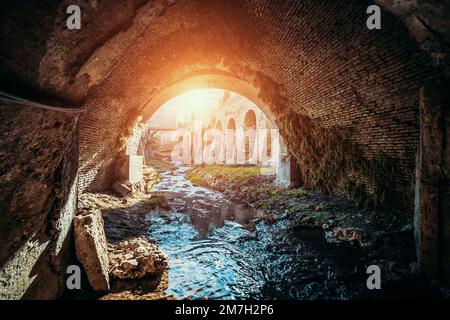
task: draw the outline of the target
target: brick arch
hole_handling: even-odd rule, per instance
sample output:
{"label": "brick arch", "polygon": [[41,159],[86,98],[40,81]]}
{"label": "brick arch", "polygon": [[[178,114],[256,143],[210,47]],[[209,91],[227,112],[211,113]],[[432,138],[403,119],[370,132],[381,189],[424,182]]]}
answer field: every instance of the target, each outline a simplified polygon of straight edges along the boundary
{"label": "brick arch", "polygon": [[[410,37],[408,30],[393,16],[383,10],[383,29],[378,31],[370,31],[365,27],[367,6],[373,1],[302,1],[285,7],[278,1],[210,1],[206,3],[194,0],[177,2],[143,32],[137,41],[127,49],[104,79],[91,89],[87,98],[87,113],[82,122],[80,132],[80,189],[90,186],[95,190],[107,187],[111,169],[121,140],[129,135],[128,129],[140,114],[147,118],[153,112],[149,104],[160,93],[188,79],[221,75],[246,82],[258,90],[257,96],[267,107],[290,151],[307,168],[305,173],[315,171],[305,156],[305,150],[310,152],[313,158],[319,158],[328,131],[338,132],[337,140],[347,139],[367,160],[380,155],[392,158],[401,164],[391,184],[402,194],[407,195],[403,206],[411,212],[413,204],[413,195],[410,191],[419,134],[418,111],[420,87],[435,76],[431,63]],[[344,180],[350,178],[371,192],[372,185],[358,172],[339,174]],[[110,126],[104,127],[103,120],[108,118]],[[311,180],[310,187],[317,187]]]}
{"label": "brick arch", "polygon": [[258,126],[256,114],[254,110],[250,108],[245,114],[244,117],[243,123],[244,129],[249,128],[255,129],[255,130],[259,128]]}
{"label": "brick arch", "polygon": [[220,120],[218,121],[217,122],[215,126],[215,129],[222,131],[223,127],[221,121]]}

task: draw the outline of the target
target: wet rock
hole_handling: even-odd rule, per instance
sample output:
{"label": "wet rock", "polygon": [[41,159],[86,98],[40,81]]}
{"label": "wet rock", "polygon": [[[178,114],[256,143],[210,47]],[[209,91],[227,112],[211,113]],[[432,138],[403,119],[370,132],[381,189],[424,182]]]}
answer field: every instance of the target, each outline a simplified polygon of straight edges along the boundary
{"label": "wet rock", "polygon": [[274,214],[268,214],[266,220],[271,224],[275,223],[277,222],[279,218],[278,219],[278,215]]}
{"label": "wet rock", "polygon": [[332,242],[345,242],[356,243],[361,246],[366,246],[368,243],[368,238],[366,234],[362,229],[356,228],[350,228],[336,227],[331,231],[326,233],[327,241]]}
{"label": "wet rock", "polygon": [[158,280],[163,273],[167,268],[167,258],[157,245],[144,238],[131,238],[114,244],[110,244],[108,249],[109,253],[110,266],[109,270],[113,283],[113,290],[123,290],[128,289],[143,288],[147,290],[151,290],[158,285]]}
{"label": "wet rock", "polygon": [[103,218],[100,210],[82,210],[74,219],[74,230],[76,254],[79,261],[81,262],[86,273],[90,284],[94,290],[101,291],[105,291],[109,289],[109,261],[107,247],[107,243],[105,235]]}
{"label": "wet rock", "polygon": [[113,184],[112,189],[118,196],[122,197],[126,197],[131,195],[133,190],[124,184],[118,181],[117,181]]}
{"label": "wet rock", "polygon": [[401,228],[401,232],[407,233],[412,232],[413,232],[414,228],[412,224],[408,224],[406,225]]}

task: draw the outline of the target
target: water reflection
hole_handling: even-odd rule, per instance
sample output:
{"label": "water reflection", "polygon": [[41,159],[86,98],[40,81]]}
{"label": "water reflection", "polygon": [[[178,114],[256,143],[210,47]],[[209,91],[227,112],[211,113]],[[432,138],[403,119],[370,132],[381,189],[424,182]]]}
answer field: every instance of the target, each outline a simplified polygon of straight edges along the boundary
{"label": "water reflection", "polygon": [[[222,194],[205,188],[193,186],[184,176],[187,168],[180,168],[174,172],[162,173],[162,180],[154,189],[160,192],[167,192],[172,211],[156,211],[149,215],[149,236],[157,241],[169,258],[169,287],[167,293],[179,298],[207,299],[313,299],[322,298],[345,299],[357,297],[362,290],[361,285],[366,283],[357,277],[359,256],[357,251],[347,246],[335,246],[331,251],[320,230],[295,230],[286,219],[272,224],[257,218],[257,213],[254,209],[226,200]],[[355,275],[355,282],[349,281],[349,275]]]}

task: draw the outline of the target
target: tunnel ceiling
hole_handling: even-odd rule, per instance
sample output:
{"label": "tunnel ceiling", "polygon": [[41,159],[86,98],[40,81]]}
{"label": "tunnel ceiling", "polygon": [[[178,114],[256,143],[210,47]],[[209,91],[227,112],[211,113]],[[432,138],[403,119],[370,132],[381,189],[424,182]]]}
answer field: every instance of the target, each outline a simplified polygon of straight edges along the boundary
{"label": "tunnel ceiling", "polygon": [[[311,43],[306,46],[298,40],[294,48],[291,40],[300,33],[309,33],[314,43],[336,40],[346,40],[343,25],[347,25],[344,17],[333,10],[340,1],[323,1],[316,5],[317,1],[267,1],[188,1],[166,0],[152,1],[138,0],[110,1],[74,1],[81,5],[83,16],[83,28],[79,32],[65,29],[65,10],[73,1],[49,0],[43,1],[33,0],[26,3],[14,1],[3,1],[1,5],[0,71],[10,84],[13,80],[19,85],[78,103],[85,98],[90,88],[101,83],[121,61],[129,63],[131,53],[151,44],[164,43],[165,52],[154,52],[150,58],[154,57],[156,61],[148,59],[140,66],[153,65],[177,59],[180,65],[196,64],[200,70],[202,62],[210,67],[216,63],[221,67],[234,65],[245,66],[269,76],[281,84],[288,84],[294,70],[288,67],[289,59],[305,64],[312,64],[307,49],[312,48]],[[450,39],[448,15],[450,5],[438,0],[411,1],[376,0],[404,23],[417,43],[432,59],[434,63],[450,74],[449,49]],[[182,43],[178,44],[179,48],[170,48],[170,41],[197,39],[195,32],[211,42],[202,42],[197,51],[197,60],[188,61],[188,55],[182,51]],[[328,21],[333,25],[336,32],[328,35],[329,39],[312,37],[320,32],[320,25]],[[364,10],[372,1],[345,1],[349,7],[360,8],[358,15],[363,18]],[[274,74],[274,70],[280,70],[276,59],[291,72]],[[262,64],[269,56],[273,57],[270,65],[273,70],[268,70],[269,65]],[[308,7],[322,8],[313,16]],[[189,31],[194,31],[191,37],[179,37]],[[315,48],[325,51],[326,47],[321,48],[315,44]],[[195,51],[193,41],[190,52]],[[307,75],[308,70],[298,68]],[[356,36],[354,30],[348,36]],[[215,47],[209,46],[216,40]],[[349,14],[347,19],[355,17]]]}
{"label": "tunnel ceiling", "polygon": [[83,11],[81,31],[70,31],[65,28],[65,8],[74,1],[36,1],[24,5],[15,1],[4,1],[2,5],[0,67],[4,83],[32,96],[34,90],[86,108],[80,131],[80,150],[81,170],[86,175],[105,176],[114,156],[110,150],[121,149],[117,142],[126,136],[145,105],[159,92],[169,85],[190,77],[203,74],[220,74],[242,79],[260,89],[260,99],[272,107],[282,133],[295,156],[299,155],[298,137],[303,132],[298,124],[306,117],[322,128],[340,127],[351,128],[353,140],[363,146],[366,155],[382,152],[409,160],[404,180],[409,179],[418,133],[418,89],[435,74],[433,67],[437,67],[449,75],[449,26],[444,18],[450,8],[441,1],[418,1],[414,7],[407,1],[378,0],[389,12],[383,11],[381,30],[370,31],[366,27],[366,9],[373,1],[306,0],[302,1],[175,0],[143,1],[77,1]]}

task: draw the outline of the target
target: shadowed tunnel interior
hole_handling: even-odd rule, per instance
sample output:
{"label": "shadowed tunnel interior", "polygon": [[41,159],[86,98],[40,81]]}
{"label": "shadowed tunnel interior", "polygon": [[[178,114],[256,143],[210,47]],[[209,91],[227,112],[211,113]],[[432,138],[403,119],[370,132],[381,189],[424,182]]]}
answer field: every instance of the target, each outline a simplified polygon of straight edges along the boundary
{"label": "shadowed tunnel interior", "polygon": [[[367,9],[374,1],[364,0],[304,0],[300,1],[246,0],[138,0],[98,1],[33,0],[29,1],[1,1],[0,9],[0,299],[36,298],[51,299],[60,296],[65,286],[66,267],[75,259],[72,224],[80,194],[108,190],[117,179],[116,169],[130,139],[140,139],[139,124],[146,122],[165,101],[188,90],[199,88],[218,88],[234,91],[254,101],[277,127],[290,155],[299,168],[298,180],[303,188],[328,194],[341,193],[371,208],[378,208],[388,215],[406,215],[413,217],[419,267],[430,277],[447,284],[450,267],[450,121],[449,99],[450,55],[450,5],[443,1],[375,1],[382,8],[382,29],[370,30],[366,27]],[[66,8],[74,2],[81,7],[82,26],[80,30],[68,30]],[[216,125],[230,128],[230,122]]]}

